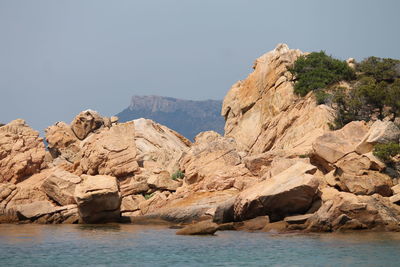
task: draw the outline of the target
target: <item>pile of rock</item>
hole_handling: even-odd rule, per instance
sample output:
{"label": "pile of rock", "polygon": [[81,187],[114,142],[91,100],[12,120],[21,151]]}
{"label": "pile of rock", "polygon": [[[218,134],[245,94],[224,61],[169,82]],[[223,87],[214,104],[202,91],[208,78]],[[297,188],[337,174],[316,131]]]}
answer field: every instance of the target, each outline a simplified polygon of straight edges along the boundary
{"label": "pile of rock", "polygon": [[171,175],[179,169],[179,160],[185,151],[189,150],[190,142],[172,130],[148,120],[142,119],[119,124],[117,118],[103,118],[96,111],[86,110],[77,115],[70,125],[60,122],[46,129],[46,140],[48,144],[48,151],[45,150],[44,144],[38,133],[30,128],[21,120],[14,121],[1,128],[0,135],[1,156],[0,161],[1,178],[0,195],[0,220],[9,222],[18,221],[26,221],[48,223],[68,223],[81,221],[87,223],[118,221],[125,215],[141,215],[147,211],[149,204],[146,199],[153,194],[152,202],[160,195],[166,197],[176,190],[182,183],[182,179],[172,180]]}

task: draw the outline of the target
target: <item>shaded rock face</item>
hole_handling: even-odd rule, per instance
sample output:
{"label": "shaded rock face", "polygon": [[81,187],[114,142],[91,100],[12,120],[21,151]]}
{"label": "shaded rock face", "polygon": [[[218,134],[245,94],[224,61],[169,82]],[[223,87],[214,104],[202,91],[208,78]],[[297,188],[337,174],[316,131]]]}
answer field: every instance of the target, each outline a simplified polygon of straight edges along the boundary
{"label": "shaded rock face", "polygon": [[33,130],[23,121],[23,120],[19,119],[13,121],[6,125],[0,128],[0,182],[10,182],[14,183],[19,182],[33,174],[37,173],[41,170],[45,155],[45,150],[43,141],[38,132]]}
{"label": "shaded rock face", "polygon": [[54,125],[49,127],[45,130],[46,136],[46,140],[48,144],[48,148],[53,157],[56,158],[60,156],[64,159],[72,163],[79,159],[80,155],[79,154],[81,148],[80,145],[80,140],[76,136],[69,125],[63,122],[59,122]]}
{"label": "shaded rock face", "polygon": [[316,138],[329,130],[328,123],[334,119],[334,111],[324,105],[316,105],[314,98],[310,95],[304,98],[297,97],[293,92],[292,76],[287,70],[303,52],[296,50],[291,50],[284,44],[280,44],[272,51],[267,53],[256,60],[253,72],[245,80],[237,82],[229,91],[223,102],[222,113],[226,120],[225,129],[225,136],[235,138],[240,150],[248,151],[252,154],[262,153],[270,150],[285,149],[288,153],[296,155],[305,154],[311,151],[311,145]]}
{"label": "shaded rock face", "polygon": [[79,140],[82,140],[87,137],[88,134],[99,128],[103,126],[104,122],[103,118],[95,111],[90,110],[86,110],[78,114],[74,119],[71,124],[71,128],[74,133]]}
{"label": "shaded rock face", "polygon": [[77,204],[81,220],[86,223],[94,223],[101,222],[118,221],[120,218],[120,209],[121,199],[116,178],[111,176],[101,175],[94,176],[82,175],[83,182],[77,185],[75,189],[75,200]]}
{"label": "shaded rock face", "polygon": [[400,130],[393,122],[389,121],[381,121],[379,120],[374,122],[368,132],[364,137],[362,141],[358,144],[356,149],[357,153],[362,154],[370,152],[375,144],[384,144],[392,142],[399,142],[400,134]]}
{"label": "shaded rock face", "polygon": [[278,221],[289,215],[302,214],[308,211],[314,201],[318,196],[318,187],[319,183],[317,178],[310,174],[316,172],[316,167],[311,165],[299,162],[276,176],[259,183],[245,190],[238,195],[234,205],[234,218],[238,221],[250,219],[260,216],[268,215],[271,221]]}
{"label": "shaded rock face", "polygon": [[348,230],[366,229],[387,230],[391,231],[400,229],[399,225],[400,221],[400,210],[399,206],[393,204],[387,199],[377,194],[370,196],[357,196],[353,194],[344,192],[340,192],[332,188],[327,188],[322,190],[322,196],[323,204],[319,210],[310,218],[308,220],[308,229],[315,231],[325,231]]}

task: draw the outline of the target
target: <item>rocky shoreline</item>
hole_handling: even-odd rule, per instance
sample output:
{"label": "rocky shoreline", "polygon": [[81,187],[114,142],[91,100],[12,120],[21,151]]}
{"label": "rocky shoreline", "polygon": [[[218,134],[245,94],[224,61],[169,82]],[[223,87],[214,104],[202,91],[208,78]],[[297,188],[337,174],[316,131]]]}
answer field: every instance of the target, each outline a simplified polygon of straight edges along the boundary
{"label": "rocky shoreline", "polygon": [[178,234],[212,234],[219,230],[284,231],[328,232],[350,230],[400,231],[400,187],[397,183],[398,173],[372,154],[374,145],[400,140],[400,130],[394,122],[377,120],[368,122],[354,121],[335,131],[330,130],[329,125],[334,119],[334,110],[325,104],[318,105],[312,92],[303,98],[293,94],[293,78],[287,68],[303,53],[282,44],[256,60],[253,72],[244,80],[233,85],[224,100],[222,114],[226,120],[224,137],[212,131],[200,133],[193,144],[178,133],[150,120],[140,119],[120,124],[117,117],[106,118],[91,110],[81,111],[70,124],[59,122],[46,129],[47,150],[39,133],[19,119],[0,127],[0,223],[99,223],[114,222],[137,223],[156,223],[161,220],[177,225]]}

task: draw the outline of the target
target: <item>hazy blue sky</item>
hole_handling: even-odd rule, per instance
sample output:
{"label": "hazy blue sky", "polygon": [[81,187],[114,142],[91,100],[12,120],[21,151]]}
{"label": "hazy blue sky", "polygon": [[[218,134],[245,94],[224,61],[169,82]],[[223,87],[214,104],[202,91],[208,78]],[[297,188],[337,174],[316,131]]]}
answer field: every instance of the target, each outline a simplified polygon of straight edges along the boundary
{"label": "hazy blue sky", "polygon": [[383,57],[400,58],[400,1],[336,0],[332,1],[314,0],[273,1],[263,0],[158,0],[125,1],[79,0],[0,0],[0,122],[7,122],[16,118],[25,118],[34,129],[42,130],[57,121],[70,121],[81,110],[92,108],[107,116],[113,115],[128,106],[131,96],[153,94],[188,99],[222,99],[233,83],[247,76],[255,59],[282,42],[305,51],[325,50],[329,54],[344,59],[351,57],[359,59],[372,55]]}

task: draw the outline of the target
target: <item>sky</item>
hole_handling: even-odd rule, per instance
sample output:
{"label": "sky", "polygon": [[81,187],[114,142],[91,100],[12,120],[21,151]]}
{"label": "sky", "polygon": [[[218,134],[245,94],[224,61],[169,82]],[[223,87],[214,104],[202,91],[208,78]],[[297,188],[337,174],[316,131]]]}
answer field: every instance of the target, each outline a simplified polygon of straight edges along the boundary
{"label": "sky", "polygon": [[369,56],[400,58],[400,0],[334,0],[288,0],[284,1],[254,0],[114,0],[0,0],[0,122],[6,123],[17,118],[24,118],[32,128],[41,131],[58,121],[71,122],[74,116],[84,109],[98,110],[104,116],[114,115],[128,106],[132,95],[160,95],[193,100],[222,99],[235,81],[246,78],[256,58],[273,49],[279,43],[287,43],[289,47],[309,52],[323,50],[335,57],[342,59],[353,57],[360,60]]}

